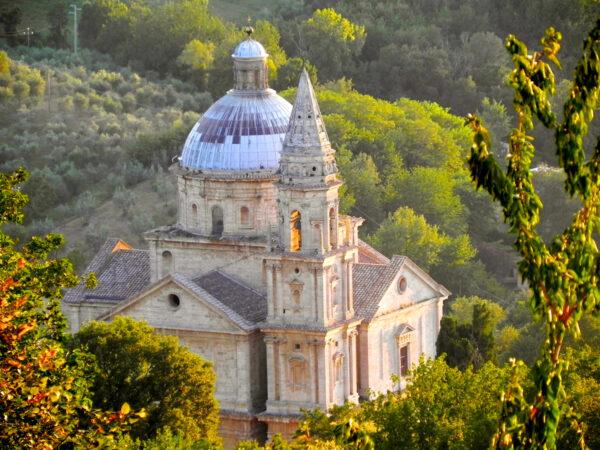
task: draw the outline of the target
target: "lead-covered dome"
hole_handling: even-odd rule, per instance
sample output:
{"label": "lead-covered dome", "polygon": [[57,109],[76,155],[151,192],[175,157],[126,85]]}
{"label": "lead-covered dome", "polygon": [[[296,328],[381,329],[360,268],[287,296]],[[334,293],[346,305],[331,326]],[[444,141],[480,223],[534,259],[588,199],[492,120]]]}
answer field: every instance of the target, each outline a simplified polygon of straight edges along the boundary
{"label": "lead-covered dome", "polygon": [[249,37],[237,46],[233,54],[234,64],[235,87],[210,107],[196,124],[188,136],[180,158],[180,166],[187,169],[207,171],[273,171],[278,168],[279,160],[292,108],[291,104],[268,88],[267,53],[260,43]]}
{"label": "lead-covered dome", "polygon": [[268,57],[268,54],[262,45],[257,41],[253,39],[249,38],[238,44],[234,51],[232,55],[233,58],[264,58]]}
{"label": "lead-covered dome", "polygon": [[196,124],[188,136],[183,149],[180,165],[186,168],[205,170],[245,171],[250,170],[277,169],[292,107],[287,101],[271,90],[260,93],[249,94],[233,90],[213,104]]}

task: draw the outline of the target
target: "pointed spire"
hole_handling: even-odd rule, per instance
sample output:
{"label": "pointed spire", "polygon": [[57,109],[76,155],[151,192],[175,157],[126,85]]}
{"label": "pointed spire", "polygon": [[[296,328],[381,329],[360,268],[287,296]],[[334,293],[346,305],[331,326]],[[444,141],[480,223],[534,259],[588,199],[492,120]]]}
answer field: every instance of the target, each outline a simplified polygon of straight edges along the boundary
{"label": "pointed spire", "polygon": [[330,186],[338,182],[336,175],[337,171],[334,152],[329,141],[323,120],[307,70],[302,70],[296,96],[283,146],[279,167],[282,184],[293,185],[317,185]]}
{"label": "pointed spire", "polygon": [[283,152],[295,152],[303,148],[321,149],[324,154],[330,151],[330,144],[315,94],[308,72],[304,68],[299,81],[295,102],[293,107],[287,132],[284,142]]}

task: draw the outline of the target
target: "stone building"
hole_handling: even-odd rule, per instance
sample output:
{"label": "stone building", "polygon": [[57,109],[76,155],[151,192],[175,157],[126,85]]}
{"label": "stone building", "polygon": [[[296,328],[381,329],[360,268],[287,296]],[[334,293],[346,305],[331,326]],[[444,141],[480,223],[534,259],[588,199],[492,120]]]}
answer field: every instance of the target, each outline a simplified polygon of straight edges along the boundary
{"label": "stone building", "polygon": [[87,268],[96,273],[101,284],[91,291],[80,286],[67,292],[63,303],[73,331],[91,319],[109,320],[118,314],[146,321],[162,333],[178,336],[183,344],[214,363],[217,376],[216,395],[221,405],[221,431],[226,443],[294,432],[301,408],[325,408],[348,401],[355,402],[371,394],[401,387],[392,383],[392,374],[403,376],[420,355],[434,357],[443,303],[450,293],[405,256],[389,259],[359,239],[358,231],[363,219],[338,213],[340,184],[335,158],[308,74],[302,73],[293,107],[267,86],[267,54],[261,44],[248,37],[233,52],[235,86],[204,114],[189,134],[178,162],[172,167],[178,186],[178,223],[145,232],[148,250],[138,250],[117,239],[108,240]]}

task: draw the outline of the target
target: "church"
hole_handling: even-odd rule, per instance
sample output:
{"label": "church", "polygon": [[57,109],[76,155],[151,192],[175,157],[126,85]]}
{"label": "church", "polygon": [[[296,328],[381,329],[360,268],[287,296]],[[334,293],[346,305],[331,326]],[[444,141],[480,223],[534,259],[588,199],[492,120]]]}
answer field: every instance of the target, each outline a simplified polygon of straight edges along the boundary
{"label": "church", "polygon": [[147,322],[161,333],[177,336],[190,350],[213,362],[217,377],[216,394],[221,410],[221,434],[227,446],[244,439],[263,440],[277,433],[291,436],[304,409],[326,408],[402,387],[407,370],[422,355],[433,358],[444,301],[451,294],[407,257],[397,255],[389,259],[359,239],[358,230],[364,219],[340,214],[338,168],[308,72],[302,72],[293,106],[268,86],[267,51],[250,35],[233,50],[234,88],[211,106],[192,129],[179,157],[170,169],[177,180],[177,223],[145,232],[148,249],[135,249],[122,240],[108,239],[85,271],[97,273],[98,287],[88,290],[82,285],[67,291],[62,305],[73,333],[89,320],[108,320],[120,314]]}

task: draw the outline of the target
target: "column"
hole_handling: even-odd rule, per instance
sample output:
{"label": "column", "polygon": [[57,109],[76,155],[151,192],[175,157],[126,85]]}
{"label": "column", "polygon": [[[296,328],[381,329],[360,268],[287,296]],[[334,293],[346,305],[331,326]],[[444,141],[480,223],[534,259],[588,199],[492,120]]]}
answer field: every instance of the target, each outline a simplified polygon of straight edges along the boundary
{"label": "column", "polygon": [[353,287],[353,262],[348,260],[347,269],[347,275],[348,279],[347,283],[348,289],[348,297],[350,317],[354,317],[354,310]]}
{"label": "column", "polygon": [[325,297],[325,318],[328,322],[332,315],[332,305],[331,292],[329,278],[329,268],[324,268],[323,273],[323,278],[325,286],[324,285],[325,291],[324,295]]}
{"label": "column", "polygon": [[275,364],[275,344],[276,338],[272,336],[265,336],[264,341],[266,346],[267,364],[267,382],[268,386],[267,395],[267,400],[270,401],[276,400],[276,386],[275,379],[276,375]]}
{"label": "column", "polygon": [[283,313],[283,309],[284,305],[281,288],[282,286],[282,272],[281,274],[282,265],[278,263],[273,264],[273,272],[274,270],[273,279],[274,303],[274,316],[279,317]]}
{"label": "column", "polygon": [[312,393],[312,401],[315,405],[319,403],[319,368],[318,351],[318,347],[319,341],[315,339],[308,342],[311,359],[311,365],[312,371],[311,378],[313,382]]}
{"label": "column", "polygon": [[282,352],[282,348],[286,341],[284,338],[279,338],[277,343],[276,352],[277,361],[276,362],[277,375],[276,382],[276,394],[277,400],[285,399],[287,396],[287,390],[286,367],[286,353]]}
{"label": "column", "polygon": [[340,281],[339,281],[342,286],[340,308],[342,308],[342,317],[347,319],[348,313],[347,315],[348,307],[348,296],[347,273],[347,263],[344,258],[342,258],[341,267],[341,272]]}
{"label": "column", "polygon": [[275,382],[274,391],[274,400],[278,401],[281,397],[281,383],[280,358],[280,340],[276,338],[274,348],[274,384]]}
{"label": "column", "polygon": [[268,304],[267,302],[268,310],[268,317],[270,318],[274,317],[274,306],[276,299],[275,299],[273,270],[271,265],[267,263],[266,268],[266,276],[267,296]]}
{"label": "column", "polygon": [[344,398],[348,400],[351,394],[350,385],[351,387],[351,357],[350,340],[350,336],[348,332],[343,336],[344,348],[344,364],[343,368],[344,372],[343,377],[344,387]]}
{"label": "column", "polygon": [[333,391],[332,393],[333,386],[331,370],[331,342],[332,341],[328,340],[325,345],[325,365],[324,369],[325,377],[325,385],[326,389],[325,394],[325,407],[328,407],[332,401],[333,395]]}
{"label": "column", "polygon": [[358,393],[357,392],[357,342],[358,330],[354,329],[350,331],[350,350],[351,354],[350,361],[351,366],[350,368],[351,384],[350,389],[351,395],[356,397]]}
{"label": "column", "polygon": [[312,267],[311,270],[313,273],[314,297],[314,316],[317,323],[320,323],[321,312],[322,310],[319,300],[319,279],[318,275],[319,267]]}
{"label": "column", "polygon": [[443,306],[444,300],[445,299],[442,298],[438,299],[437,303],[436,332],[437,330],[436,337],[438,333],[439,333],[441,324],[441,320],[443,316]]}

